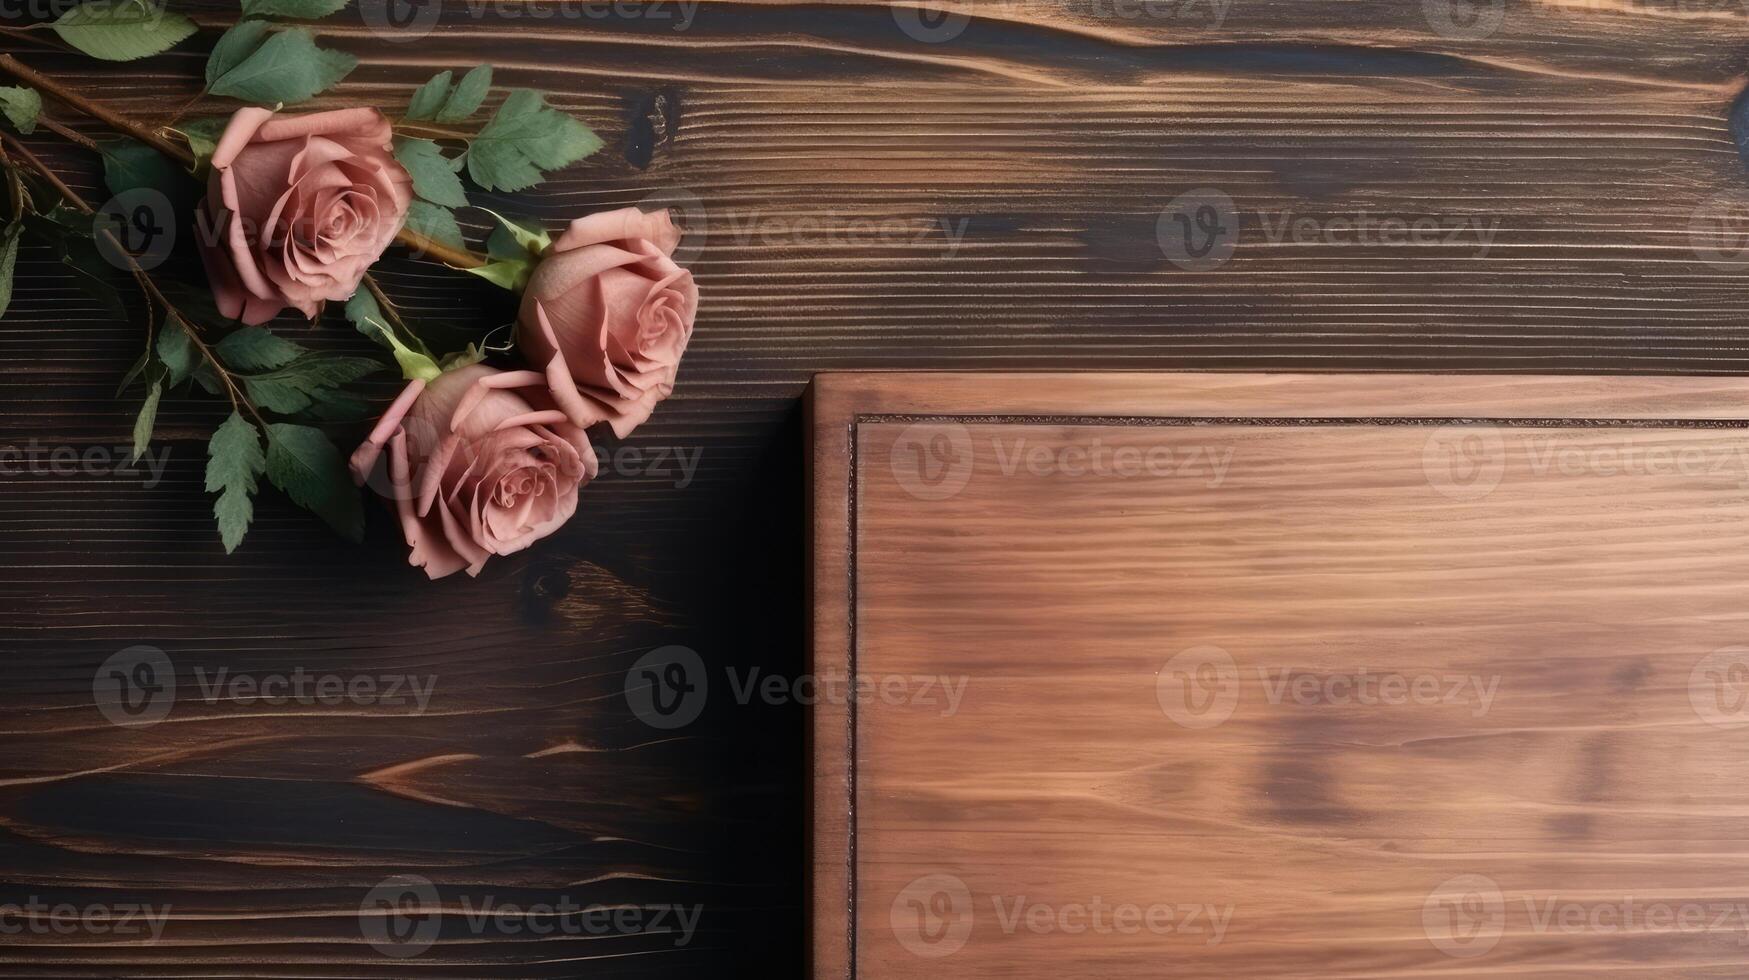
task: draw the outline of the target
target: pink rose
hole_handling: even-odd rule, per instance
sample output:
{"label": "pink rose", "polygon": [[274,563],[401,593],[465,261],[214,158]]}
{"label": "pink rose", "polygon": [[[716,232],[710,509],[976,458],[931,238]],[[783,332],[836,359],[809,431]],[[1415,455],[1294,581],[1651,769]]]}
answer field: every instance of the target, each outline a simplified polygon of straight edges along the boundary
{"label": "pink rose", "polygon": [[377,109],[357,108],[279,117],[266,108],[243,108],[232,117],[217,145],[200,222],[199,249],[221,314],[251,324],[265,323],[289,305],[314,320],[323,301],[348,299],[364,274],[399,232],[411,201],[411,178],[391,154],[391,126]]}
{"label": "pink rose", "polygon": [[[435,580],[463,569],[476,576],[491,555],[509,555],[552,533],[575,512],[579,489],[597,474],[599,462],[583,429],[569,421],[546,392],[544,375],[531,371],[501,371],[479,364],[444,373],[429,384],[411,381],[350,460],[353,477],[362,485],[368,482],[395,506],[410,552],[409,561]],[[385,446],[388,450],[386,473],[376,472]]]}
{"label": "pink rose", "polygon": [[546,370],[552,394],[576,425],[607,421],[622,439],[649,417],[656,405],[671,393],[679,362],[691,335],[699,296],[691,274],[670,258],[681,235],[665,210],[648,214],[629,208],[576,219],[555,241],[530,278],[519,314],[518,343],[531,363]]}

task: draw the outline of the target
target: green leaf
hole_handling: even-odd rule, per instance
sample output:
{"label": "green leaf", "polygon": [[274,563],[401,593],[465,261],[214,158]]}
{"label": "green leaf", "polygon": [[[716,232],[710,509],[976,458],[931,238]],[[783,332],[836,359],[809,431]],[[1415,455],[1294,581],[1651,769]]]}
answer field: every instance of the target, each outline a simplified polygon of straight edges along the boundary
{"label": "green leaf", "polygon": [[268,426],[267,473],[271,481],[301,506],[317,514],[341,535],[357,542],[363,538],[363,512],[359,492],[350,479],[345,459],[324,433],[314,428],[286,423],[275,423]]}
{"label": "green leaf", "polygon": [[549,249],[552,241],[550,235],[537,225],[529,226],[486,208],[482,208],[495,219],[498,224],[487,240],[489,254],[499,258],[540,257]]}
{"label": "green leaf", "polygon": [[466,268],[466,271],[509,291],[520,292],[525,288],[532,274],[534,263],[526,259],[501,259],[482,266]]}
{"label": "green leaf", "polygon": [[14,275],[21,234],[23,228],[22,224],[14,223],[0,233],[0,317],[4,316],[13,294]]}
{"label": "green leaf", "polygon": [[125,372],[114,393],[113,397],[118,398],[136,380],[140,377],[152,359],[152,351],[149,349],[142,352],[131,367]]}
{"label": "green leaf", "polygon": [[195,33],[196,25],[188,17],[167,12],[144,0],[90,0],[68,10],[53,23],[52,28],[66,43],[91,56],[107,61],[128,61],[161,53]]}
{"label": "green leaf", "polygon": [[219,79],[242,63],[260,48],[271,25],[264,20],[243,20],[225,32],[214,45],[205,67],[205,83],[209,90]]}
{"label": "green leaf", "polygon": [[394,145],[394,155],[411,176],[415,193],[420,197],[435,204],[451,207],[464,207],[468,205],[462,182],[437,144],[431,140],[396,137]]}
{"label": "green leaf", "polygon": [[451,87],[452,71],[446,70],[434,76],[414,92],[404,117],[408,121],[432,120],[443,105]]}
{"label": "green leaf", "polygon": [[526,258],[529,253],[518,241],[515,235],[501,225],[493,228],[486,240],[487,254],[493,258],[504,259],[517,259]]}
{"label": "green leaf", "polygon": [[493,70],[490,65],[480,65],[469,71],[456,86],[446,103],[436,114],[436,121],[442,123],[460,122],[472,116],[482,105],[491,85]]}
{"label": "green leaf", "polygon": [[215,352],[228,367],[243,372],[262,371],[280,368],[307,352],[302,346],[279,337],[262,326],[247,326],[229,334],[215,345]]}
{"label": "green leaf", "polygon": [[41,97],[35,90],[27,87],[8,86],[0,88],[0,110],[20,133],[29,134],[33,132],[42,107]]}
{"label": "green leaf", "polygon": [[197,160],[197,165],[203,166],[208,163],[216,149],[217,143],[228,123],[226,118],[208,118],[182,123],[179,130],[188,142],[191,150]]}
{"label": "green leaf", "polygon": [[181,196],[186,176],[177,164],[148,145],[129,139],[116,139],[100,142],[99,147],[102,156],[105,182],[110,192],[117,195],[134,189],[148,188],[160,191],[171,197]]}
{"label": "green leaf", "polygon": [[298,19],[319,19],[339,11],[347,5],[348,0],[242,0],[242,12],[245,17],[280,17]]}
{"label": "green leaf", "polygon": [[383,365],[374,359],[339,355],[308,354],[280,368],[265,374],[243,376],[242,380],[251,400],[265,409],[282,414],[294,413],[308,408],[317,393],[324,389],[336,388],[381,369]]}
{"label": "green leaf", "polygon": [[318,48],[308,30],[293,28],[274,34],[239,63],[220,76],[210,87],[211,94],[267,105],[304,102],[336,84],[357,66],[357,58],[342,52]]}
{"label": "green leaf", "polygon": [[155,425],[155,418],[163,391],[162,381],[155,381],[150,384],[149,389],[135,422],[133,429],[133,452],[131,462],[137,462],[149,446]]}
{"label": "green leaf", "polygon": [[381,405],[354,392],[326,389],[314,393],[311,407],[291,417],[293,421],[306,421],[355,423],[373,420],[381,414]]}
{"label": "green leaf", "polygon": [[390,349],[406,380],[422,379],[428,382],[437,379],[441,371],[425,345],[414,337],[412,345],[404,343],[396,335],[376,300],[368,289],[360,288],[347,303],[346,315],[360,333]]}
{"label": "green leaf", "polygon": [[157,335],[155,349],[158,357],[168,371],[168,384],[173,387],[187,379],[195,368],[198,356],[188,332],[189,328],[175,315],[171,313]]}
{"label": "green leaf", "polygon": [[226,552],[231,554],[241,542],[252,520],[253,512],[251,496],[258,488],[258,478],[267,467],[256,428],[234,411],[213,434],[208,443],[208,461],[205,474],[206,492],[221,492],[214,506],[214,513]]}
{"label": "green leaf", "polygon": [[226,392],[222,381],[209,361],[202,359],[196,366],[191,376],[198,385],[210,395],[218,396]]}
{"label": "green leaf", "polygon": [[476,183],[488,190],[516,191],[530,188],[544,179],[544,171],[557,170],[600,150],[603,141],[583,123],[546,105],[543,96],[529,89],[514,90],[470,145],[466,158],[469,174]]}
{"label": "green leaf", "polygon": [[486,357],[486,353],[483,347],[470,343],[464,350],[445,356],[441,366],[446,373],[484,361]]}
{"label": "green leaf", "polygon": [[414,231],[445,244],[460,248],[465,247],[465,241],[454,214],[446,208],[421,200],[413,200],[410,205],[405,226]]}

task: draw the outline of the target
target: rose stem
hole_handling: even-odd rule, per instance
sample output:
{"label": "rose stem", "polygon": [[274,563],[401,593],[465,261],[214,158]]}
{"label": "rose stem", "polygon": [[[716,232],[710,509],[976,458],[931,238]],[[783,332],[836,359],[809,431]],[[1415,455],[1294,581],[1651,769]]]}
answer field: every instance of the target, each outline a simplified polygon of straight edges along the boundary
{"label": "rose stem", "polygon": [[[193,167],[196,161],[192,153],[165,138],[156,131],[129,118],[68,88],[57,81],[24,65],[10,54],[0,54],[0,70],[36,88],[68,106],[142,142],[188,167]],[[462,269],[482,267],[488,263],[488,259],[465,248],[456,248],[429,238],[404,226],[396,238],[417,254],[428,255],[448,265]]]}
{"label": "rose stem", "polygon": [[[117,254],[125,257],[131,273],[149,297],[163,307],[167,315],[173,316],[186,325],[184,332],[214,369],[225,385],[234,409],[247,408],[264,430],[268,425],[254,405],[242,394],[229,372],[206,343],[198,336],[199,331],[194,324],[182,315],[114,236],[107,226],[99,230]],[[84,214],[94,214],[92,207],[23,143],[8,133],[0,132],[0,143],[9,148],[65,198]]]}
{"label": "rose stem", "polygon": [[362,279],[363,285],[367,288],[377,302],[389,326],[409,336],[417,337],[405,324],[393,302],[380,287],[368,272]]}
{"label": "rose stem", "polygon": [[0,69],[51,96],[70,107],[142,142],[187,166],[192,166],[195,161],[192,154],[147,127],[138,124],[124,116],[69,89],[53,79],[26,66],[9,54],[0,55]]}

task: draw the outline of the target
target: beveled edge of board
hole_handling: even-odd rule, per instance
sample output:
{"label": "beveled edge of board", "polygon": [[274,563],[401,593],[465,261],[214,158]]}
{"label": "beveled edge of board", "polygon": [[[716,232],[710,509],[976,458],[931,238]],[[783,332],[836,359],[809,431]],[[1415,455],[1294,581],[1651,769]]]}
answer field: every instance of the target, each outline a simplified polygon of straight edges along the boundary
{"label": "beveled edge of board", "polygon": [[[1466,374],[1307,374],[1131,372],[1029,373],[847,372],[816,374],[804,396],[809,510],[805,535],[811,563],[806,604],[810,617],[807,671],[814,676],[852,672],[856,635],[851,613],[854,591],[855,430],[860,421],[909,416],[1035,418],[1050,423],[1175,418],[1329,419],[1385,425],[1419,419],[1585,421],[1667,420],[1739,422],[1749,419],[1749,378]],[[855,699],[821,699],[812,708],[808,733],[811,774],[806,787],[811,829],[807,861],[808,974],[818,980],[847,980],[855,976],[854,800]]]}

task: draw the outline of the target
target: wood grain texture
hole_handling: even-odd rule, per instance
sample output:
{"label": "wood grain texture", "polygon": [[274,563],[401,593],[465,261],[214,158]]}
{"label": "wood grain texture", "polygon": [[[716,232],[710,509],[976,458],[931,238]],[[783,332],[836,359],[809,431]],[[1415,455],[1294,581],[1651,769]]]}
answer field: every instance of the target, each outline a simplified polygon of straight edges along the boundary
{"label": "wood grain texture", "polygon": [[888,374],[823,376],[815,386],[815,668],[861,680],[860,697],[816,708],[816,977],[1274,976],[1736,976],[1744,970],[1749,898],[1735,876],[1749,653],[1745,645],[1749,382],[1719,379]]}
{"label": "wood grain texture", "polygon": [[[618,689],[628,666],[649,649],[691,645],[714,670],[804,673],[799,397],[814,371],[1108,369],[1737,373],[1746,370],[1744,269],[1705,261],[1693,245],[1728,248],[1743,177],[1724,120],[1749,65],[1749,17],[1735,2],[1508,2],[1493,34],[1473,40],[1439,34],[1422,4],[1358,0],[1255,0],[1131,18],[1092,0],[964,4],[965,31],[931,44],[901,30],[910,5],[703,2],[683,31],[673,19],[534,15],[540,5],[445,2],[430,36],[401,45],[372,34],[357,7],[311,27],[362,63],[325,107],[363,98],[392,112],[433,72],[492,60],[502,84],[540,87],[603,134],[608,149],[529,196],[479,195],[480,204],[549,221],[642,201],[685,203],[704,310],[675,395],[625,446],[700,454],[691,479],[627,464],[609,470],[564,533],[470,581],[428,585],[404,565],[390,522],[375,519],[363,548],[342,546],[303,513],[268,499],[244,550],[220,555],[200,477],[210,400],[172,397],[160,410],[160,440],[172,451],[161,483],[120,472],[0,472],[0,625],[8,761],[0,871],[7,898],[67,894],[188,905],[160,947],[84,935],[6,945],[0,975],[693,976],[800,972],[804,716],[800,706],[718,696],[677,741],[639,725]],[[135,405],[110,393],[138,349],[141,325],[108,319],[39,250],[27,249],[0,339],[0,446],[84,451],[126,443]],[[251,712],[118,733],[90,712],[90,675],[111,653],[140,642],[161,646],[183,666],[440,673],[430,717]],[[704,902],[708,937],[678,951],[656,939],[593,944],[460,932],[421,957],[391,962],[360,943],[355,911],[371,885],[390,873],[424,874],[454,899],[513,884],[549,901],[580,880],[602,900]],[[199,39],[149,61],[113,66],[55,51],[49,34],[7,35],[0,47],[144,118],[166,118],[198,91],[203,49],[237,16],[230,2],[173,0],[203,25]],[[1229,263],[1200,273],[1172,265],[1156,238],[1162,210],[1195,187],[1224,188],[1240,211],[1241,238]],[[1492,245],[1270,241],[1286,212],[1324,220],[1355,214],[1500,223]],[[393,255],[379,278],[413,319],[459,318],[483,331],[511,315],[490,287]],[[43,134],[29,139],[84,192],[99,187],[95,161]],[[362,352],[367,344],[332,314],[321,326],[275,325],[311,347]],[[233,104],[205,99],[192,114],[226,113]]]}

